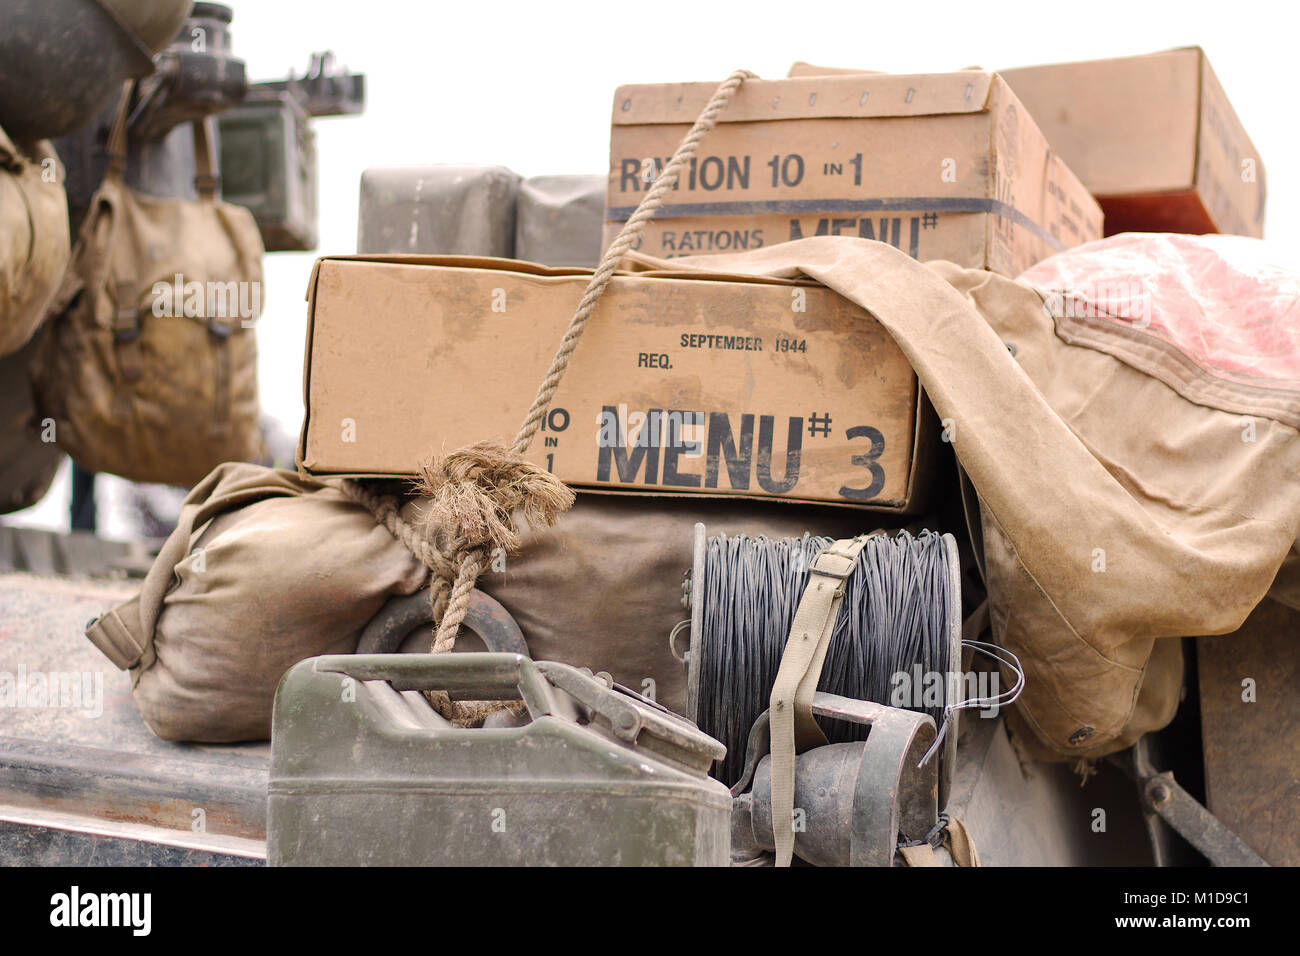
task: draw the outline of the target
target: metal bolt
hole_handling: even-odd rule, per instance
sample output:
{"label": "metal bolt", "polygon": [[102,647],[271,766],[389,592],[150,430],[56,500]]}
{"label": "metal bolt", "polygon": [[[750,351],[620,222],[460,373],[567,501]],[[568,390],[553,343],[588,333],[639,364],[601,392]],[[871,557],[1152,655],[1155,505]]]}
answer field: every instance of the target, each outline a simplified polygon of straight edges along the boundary
{"label": "metal bolt", "polygon": [[1095,733],[1095,729],[1090,726],[1082,726],[1072,733],[1068,740],[1071,745],[1076,745],[1088,739]]}

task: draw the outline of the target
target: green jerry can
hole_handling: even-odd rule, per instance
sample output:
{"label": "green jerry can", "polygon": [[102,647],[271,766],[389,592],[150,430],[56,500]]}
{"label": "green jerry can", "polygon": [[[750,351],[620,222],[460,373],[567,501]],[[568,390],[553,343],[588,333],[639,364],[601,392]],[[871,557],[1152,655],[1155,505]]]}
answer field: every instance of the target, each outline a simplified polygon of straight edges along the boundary
{"label": "green jerry can", "polygon": [[[534,661],[514,653],[329,655],[300,662],[286,673],[277,691],[273,718],[267,835],[270,865],[728,865],[732,798],[726,786],[707,775],[712,762],[725,756],[725,747],[689,722],[639,695],[563,663]],[[421,691],[447,690],[455,700],[523,700],[524,715],[493,714],[482,728],[457,728],[438,715]]]}

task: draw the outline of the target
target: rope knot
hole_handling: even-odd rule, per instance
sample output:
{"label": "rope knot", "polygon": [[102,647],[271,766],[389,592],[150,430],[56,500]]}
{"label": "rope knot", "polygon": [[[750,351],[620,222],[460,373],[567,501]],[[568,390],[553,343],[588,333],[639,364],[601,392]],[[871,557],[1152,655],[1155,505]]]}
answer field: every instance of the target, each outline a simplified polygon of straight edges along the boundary
{"label": "rope knot", "polygon": [[490,546],[513,554],[520,546],[520,534],[513,517],[520,508],[531,527],[550,527],[574,502],[574,493],[557,478],[496,439],[472,444],[439,458],[430,458],[421,469],[417,492],[429,502],[424,518],[427,532],[444,535],[456,551]]}

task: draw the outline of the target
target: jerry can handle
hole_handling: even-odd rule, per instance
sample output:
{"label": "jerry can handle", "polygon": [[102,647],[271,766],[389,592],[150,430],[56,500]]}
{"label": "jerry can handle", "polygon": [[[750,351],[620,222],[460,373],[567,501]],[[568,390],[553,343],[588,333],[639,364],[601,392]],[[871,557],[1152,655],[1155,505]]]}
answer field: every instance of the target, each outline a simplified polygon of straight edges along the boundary
{"label": "jerry can handle", "polygon": [[552,714],[555,707],[550,685],[533,660],[519,653],[470,653],[420,654],[329,655],[316,658],[313,664],[315,670],[339,673],[360,681],[380,680],[389,682],[397,691],[413,690],[420,691],[444,690],[462,699],[491,700],[509,700],[522,699],[532,719]]}

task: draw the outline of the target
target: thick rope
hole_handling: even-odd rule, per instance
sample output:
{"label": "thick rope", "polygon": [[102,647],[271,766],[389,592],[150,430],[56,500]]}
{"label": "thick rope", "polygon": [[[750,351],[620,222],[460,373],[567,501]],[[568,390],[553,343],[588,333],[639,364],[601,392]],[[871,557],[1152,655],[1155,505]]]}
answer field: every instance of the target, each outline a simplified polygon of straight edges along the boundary
{"label": "thick rope", "polygon": [[746,70],[736,70],[719,86],[665,168],[603,256],[566,331],[556,355],[512,446],[512,451],[521,454],[526,451],[540,427],[578,343],[621,259],[633,246],[662,204],[667,193],[676,183],[682,170],[694,155],[703,139],[716,124],[718,117],[746,79],[755,78],[755,74]]}
{"label": "thick rope", "polygon": [[[737,90],[754,73],[738,69],[720,85],[647,194],[601,258],[511,447],[498,442],[480,442],[426,463],[419,479],[418,493],[430,500],[423,536],[397,515],[395,504],[378,499],[350,480],[342,482],[345,494],[362,505],[432,571],[435,618],[439,623],[430,652],[441,653],[452,650],[479,575],[489,563],[489,548],[517,549],[520,539],[513,515],[521,506],[526,520],[534,527],[550,526],[573,504],[574,494],[562,482],[524,457],[542,423],[579,342],[623,256],[630,251]],[[439,536],[447,544],[444,551],[432,544]],[[452,712],[460,706],[445,702]]]}
{"label": "thick rope", "polygon": [[[508,451],[482,442],[425,467],[422,490],[435,500],[429,517],[444,528],[450,525],[467,556],[460,565],[445,616],[441,619],[433,648],[450,648],[468,607],[469,596],[483,563],[481,554],[471,561],[468,553],[485,544],[484,537],[501,547],[517,542],[517,537],[501,539],[500,526],[513,530],[512,509],[497,503],[499,522],[477,517],[488,509],[463,503],[468,494],[493,499],[513,484],[517,486],[544,476],[564,488],[551,474],[539,471],[522,457],[538,431],[579,342],[623,256],[631,249],[702,142],[742,83],[755,74],[742,70],[733,73],[720,85],[651,188],[603,256],[588,285],[524,421]],[[538,481],[522,495],[527,518],[549,525],[572,504],[572,492],[563,502],[552,501],[528,514],[544,484]],[[490,482],[472,481],[472,470],[460,456],[467,456],[473,465],[498,472]],[[464,511],[476,515],[467,529],[464,520]],[[512,483],[502,484],[511,471],[518,477]]]}
{"label": "thick rope", "polygon": [[374,517],[377,523],[381,524],[416,557],[438,577],[447,578],[454,575],[456,566],[450,559],[435,547],[433,543],[400,517],[398,504],[395,499],[378,495],[359,482],[344,480],[337,487],[350,500],[366,508]]}

